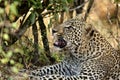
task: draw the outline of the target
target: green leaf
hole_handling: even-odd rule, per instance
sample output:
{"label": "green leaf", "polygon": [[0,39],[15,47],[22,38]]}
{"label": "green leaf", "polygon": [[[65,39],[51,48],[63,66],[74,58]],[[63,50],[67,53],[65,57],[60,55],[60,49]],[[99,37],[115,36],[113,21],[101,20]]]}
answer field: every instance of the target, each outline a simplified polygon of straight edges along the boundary
{"label": "green leaf", "polygon": [[24,53],[22,49],[19,49],[18,48],[14,49],[14,52],[17,53],[23,54]]}
{"label": "green leaf", "polygon": [[14,60],[10,60],[10,64],[15,64],[15,61]]}
{"label": "green leaf", "polygon": [[0,8],[0,14],[3,14],[4,13],[4,9],[2,8]]}
{"label": "green leaf", "polygon": [[6,57],[9,58],[12,56],[13,52],[12,51],[8,51]]}
{"label": "green leaf", "polygon": [[38,8],[42,9],[43,7],[42,8],[42,3],[41,2],[37,2],[36,7],[37,8]]}
{"label": "green leaf", "polygon": [[62,3],[66,5],[68,4],[68,1],[66,0],[62,0]]}
{"label": "green leaf", "polygon": [[115,3],[119,3],[120,1],[120,0],[114,0]]}
{"label": "green leaf", "polygon": [[10,9],[11,13],[15,15],[16,17],[18,14],[16,3],[12,3],[10,6]]}
{"label": "green leaf", "polygon": [[12,25],[13,28],[16,29],[17,29],[17,23],[15,22],[13,22]]}
{"label": "green leaf", "polygon": [[8,40],[9,40],[9,35],[7,34],[3,34],[3,39]]}
{"label": "green leaf", "polygon": [[51,29],[53,22],[52,24],[52,19],[54,18],[50,18],[50,21],[48,25],[48,31],[50,31],[50,27]]}
{"label": "green leaf", "polygon": [[72,3],[74,1],[72,0],[67,0],[68,3]]}
{"label": "green leaf", "polygon": [[63,6],[63,8],[62,9],[67,12],[69,12],[69,7],[67,6]]}
{"label": "green leaf", "polygon": [[18,73],[19,72],[17,67],[13,66],[12,69],[13,72]]}
{"label": "green leaf", "polygon": [[[30,0],[30,2],[33,2],[31,3],[35,4],[37,3],[33,0]],[[29,0],[28,0],[28,1],[29,1]]]}
{"label": "green leaf", "polygon": [[40,0],[31,0],[28,2],[33,4],[29,4],[33,6],[33,8],[37,9],[41,8],[40,9],[44,8],[42,6],[42,4]]}
{"label": "green leaf", "polygon": [[2,61],[1,62],[4,64],[5,64],[10,60],[8,58],[4,58],[0,60]]}
{"label": "green leaf", "polygon": [[31,24],[34,24],[35,22],[36,16],[35,12],[31,12],[31,14],[30,18]]}

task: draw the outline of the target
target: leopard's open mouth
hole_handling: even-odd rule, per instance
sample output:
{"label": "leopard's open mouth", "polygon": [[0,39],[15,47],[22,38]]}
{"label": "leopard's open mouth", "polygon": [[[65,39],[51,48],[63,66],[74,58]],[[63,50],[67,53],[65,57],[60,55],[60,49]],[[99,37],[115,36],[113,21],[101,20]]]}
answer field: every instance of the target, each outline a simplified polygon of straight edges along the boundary
{"label": "leopard's open mouth", "polygon": [[60,38],[56,41],[55,42],[53,45],[60,48],[64,48],[67,44],[67,42],[62,38]]}

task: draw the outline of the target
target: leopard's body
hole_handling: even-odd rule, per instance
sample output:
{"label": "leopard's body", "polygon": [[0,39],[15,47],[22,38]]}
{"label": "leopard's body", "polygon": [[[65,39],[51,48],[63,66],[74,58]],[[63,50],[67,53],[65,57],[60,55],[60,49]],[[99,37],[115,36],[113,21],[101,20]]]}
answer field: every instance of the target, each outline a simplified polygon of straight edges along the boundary
{"label": "leopard's body", "polygon": [[64,60],[60,63],[50,66],[46,66],[40,69],[35,70],[31,72],[31,80],[71,80],[120,80],[120,53],[117,52],[99,32],[90,25],[88,24],[81,18],[82,19],[72,19],[68,21],[65,22],[59,26],[55,27],[53,30],[53,34],[55,37],[55,41],[54,45],[64,51],[64,52],[66,56]]}

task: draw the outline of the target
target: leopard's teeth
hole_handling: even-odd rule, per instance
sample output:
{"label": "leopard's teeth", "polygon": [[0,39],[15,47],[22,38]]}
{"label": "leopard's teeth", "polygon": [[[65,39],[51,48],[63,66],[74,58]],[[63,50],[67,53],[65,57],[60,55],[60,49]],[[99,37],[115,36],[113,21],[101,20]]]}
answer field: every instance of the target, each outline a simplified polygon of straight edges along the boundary
{"label": "leopard's teeth", "polygon": [[58,41],[56,41],[53,45],[57,47],[62,48],[66,46],[67,44],[67,42],[63,39],[58,39]]}
{"label": "leopard's teeth", "polygon": [[53,44],[54,46],[59,47],[59,42],[57,41],[54,43]]}

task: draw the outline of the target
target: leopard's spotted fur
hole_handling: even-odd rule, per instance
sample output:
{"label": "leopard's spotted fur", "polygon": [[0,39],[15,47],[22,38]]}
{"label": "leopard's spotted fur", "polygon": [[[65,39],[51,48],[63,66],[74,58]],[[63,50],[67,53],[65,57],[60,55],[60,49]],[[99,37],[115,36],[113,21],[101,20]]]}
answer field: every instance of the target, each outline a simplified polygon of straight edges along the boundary
{"label": "leopard's spotted fur", "polygon": [[53,34],[55,37],[55,41],[54,45],[57,47],[61,48],[61,50],[64,50],[66,56],[64,60],[60,63],[50,66],[46,66],[40,69],[35,70],[31,72],[31,80],[33,79],[40,80],[120,80],[120,54],[116,52],[116,51],[108,42],[97,30],[92,27],[94,26],[87,24],[82,18],[80,19],[72,19],[65,22],[59,26],[53,28]]}

